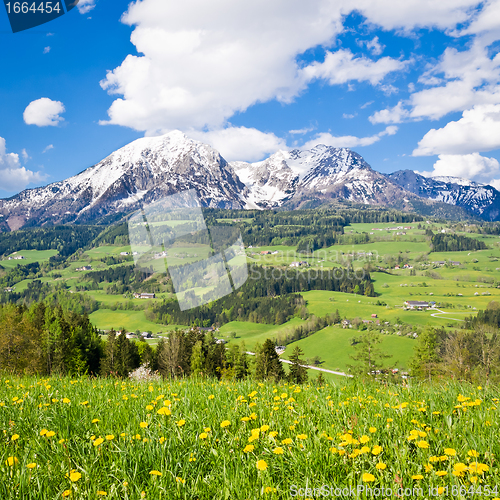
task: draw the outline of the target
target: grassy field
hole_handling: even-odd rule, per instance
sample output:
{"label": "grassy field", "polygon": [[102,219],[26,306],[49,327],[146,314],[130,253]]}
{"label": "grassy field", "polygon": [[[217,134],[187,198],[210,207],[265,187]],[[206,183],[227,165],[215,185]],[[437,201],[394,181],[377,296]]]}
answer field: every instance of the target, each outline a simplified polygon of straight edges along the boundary
{"label": "grassy field", "polygon": [[[338,326],[332,326],[315,333],[311,336],[293,343],[286,347],[285,353],[281,357],[287,360],[296,346],[300,347],[304,353],[304,358],[312,358],[319,356],[322,362],[320,367],[337,371],[348,372],[348,366],[356,363],[349,357],[356,353],[351,344],[350,339],[356,336],[359,336],[359,332],[348,328],[344,329]],[[396,335],[381,335],[382,342],[380,348],[384,353],[393,357],[384,360],[384,367],[393,367],[403,370],[408,370],[410,358],[412,357],[415,340],[405,337],[400,337]]]}
{"label": "grassy field", "polygon": [[[498,391],[456,384],[433,386],[428,384],[400,387],[344,380],[337,384],[322,387],[264,383],[205,380],[187,380],[139,382],[113,379],[19,378],[0,378],[0,425],[4,431],[0,451],[0,497],[4,500],[76,499],[224,500],[316,498],[304,488],[328,488],[331,497],[350,498],[341,492],[335,496],[335,488],[353,488],[361,499],[374,498],[366,488],[385,488],[387,498],[406,497],[405,490],[423,498],[498,499],[500,443],[497,438],[500,424],[497,414]],[[420,495],[412,488],[423,488]]]}
{"label": "grassy field", "polygon": [[29,264],[35,262],[41,262],[48,261],[50,257],[54,256],[58,254],[58,250],[45,250],[41,251],[37,250],[24,250],[13,253],[9,256],[13,257],[18,256],[23,256],[25,259],[17,260],[8,260],[8,258],[4,259],[0,261],[0,265],[6,269],[10,269],[14,268],[19,264],[24,265]]}
{"label": "grassy field", "polygon": [[102,330],[109,330],[114,327],[115,331],[124,327],[129,331],[133,331],[140,330],[141,332],[146,331],[151,331],[154,333],[163,332],[172,328],[146,320],[144,311],[129,311],[119,310],[101,309],[89,315],[89,318],[93,325]]}

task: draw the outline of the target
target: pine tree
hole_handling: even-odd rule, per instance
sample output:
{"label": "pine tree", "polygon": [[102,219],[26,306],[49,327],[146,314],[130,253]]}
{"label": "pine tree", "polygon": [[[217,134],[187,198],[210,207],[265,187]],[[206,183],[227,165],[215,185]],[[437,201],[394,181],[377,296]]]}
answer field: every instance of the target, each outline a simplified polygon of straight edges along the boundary
{"label": "pine tree", "polygon": [[284,379],[285,375],[281,360],[276,352],[274,343],[268,338],[263,345],[259,352],[256,352],[256,371],[255,375],[258,380],[269,380],[278,381]]}
{"label": "pine tree", "polygon": [[205,361],[203,351],[203,341],[197,341],[193,348],[191,358],[191,374],[194,376],[198,376],[202,374],[204,366]]}
{"label": "pine tree", "polygon": [[299,346],[296,346],[292,354],[289,359],[291,362],[288,378],[289,381],[296,384],[302,384],[307,382],[308,377],[307,368],[304,367],[305,362],[300,358],[304,354]]}
{"label": "pine tree", "polygon": [[246,352],[246,347],[244,341],[242,341],[239,350],[236,354],[234,366],[234,375],[237,380],[245,379],[248,375],[249,371],[248,356]]}

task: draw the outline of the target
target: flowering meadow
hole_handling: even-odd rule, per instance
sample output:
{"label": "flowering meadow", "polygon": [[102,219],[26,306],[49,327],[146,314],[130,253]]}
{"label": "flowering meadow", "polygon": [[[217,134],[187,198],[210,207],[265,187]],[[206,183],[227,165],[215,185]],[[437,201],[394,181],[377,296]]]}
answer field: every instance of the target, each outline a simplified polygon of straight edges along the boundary
{"label": "flowering meadow", "polygon": [[113,379],[25,378],[3,377],[0,381],[0,499],[9,499],[222,499],[350,497],[361,486],[359,498],[375,498],[373,492],[385,492],[385,498],[411,496],[431,498],[500,498],[499,440],[498,391],[468,385],[450,384],[440,386],[418,385],[408,387],[384,386],[374,382],[366,385],[351,381],[321,387],[249,382],[222,382],[190,379],[149,383]]}

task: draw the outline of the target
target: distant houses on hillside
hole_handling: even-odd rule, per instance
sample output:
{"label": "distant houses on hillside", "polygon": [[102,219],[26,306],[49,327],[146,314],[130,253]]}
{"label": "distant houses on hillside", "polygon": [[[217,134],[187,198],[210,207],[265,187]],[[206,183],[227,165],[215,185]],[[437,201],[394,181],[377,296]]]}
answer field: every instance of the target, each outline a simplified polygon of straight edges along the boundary
{"label": "distant houses on hillside", "polygon": [[308,266],[308,262],[306,261],[295,261],[290,264],[290,267],[297,267]]}
{"label": "distant houses on hillside", "polygon": [[155,293],[134,293],[134,298],[143,299],[152,299],[156,298]]}
{"label": "distant houses on hillside", "polygon": [[92,267],[89,265],[85,266],[75,269],[77,270],[75,271],[88,271],[92,270]]}
{"label": "distant houses on hillside", "polygon": [[21,260],[25,259],[25,257],[21,255],[17,256],[12,256],[8,257],[8,260]]}
{"label": "distant houses on hillside", "polygon": [[408,300],[404,302],[404,306],[408,309],[413,309],[422,310],[434,307],[435,306],[435,302],[420,301],[414,300]]}

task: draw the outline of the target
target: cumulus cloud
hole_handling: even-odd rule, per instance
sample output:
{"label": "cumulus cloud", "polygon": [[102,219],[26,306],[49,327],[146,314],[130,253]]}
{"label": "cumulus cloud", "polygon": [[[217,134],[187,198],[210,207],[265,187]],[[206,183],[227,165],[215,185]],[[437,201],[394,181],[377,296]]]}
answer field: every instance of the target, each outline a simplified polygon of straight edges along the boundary
{"label": "cumulus cloud", "polygon": [[368,146],[377,142],[384,136],[389,135],[394,135],[399,128],[395,126],[388,126],[385,130],[377,134],[367,137],[345,136],[334,136],[329,133],[320,133],[314,138],[305,143],[302,148],[305,149],[310,149],[319,144],[335,147],[343,147],[350,148]]}
{"label": "cumulus cloud", "polygon": [[[35,172],[28,170],[20,165],[19,155],[14,153],[6,153],[6,143],[4,138],[0,137],[0,176],[2,180],[0,187],[1,190],[8,191],[23,189],[30,183],[36,183],[44,180],[45,176],[39,172]],[[24,158],[25,149],[23,150],[22,154]]]}
{"label": "cumulus cloud", "polygon": [[483,157],[478,152],[465,155],[439,155],[439,159],[435,163],[431,172],[421,172],[421,174],[429,177],[442,176],[449,176],[462,178],[492,185],[499,184],[500,170],[500,163],[494,158]]}
{"label": "cumulus cloud", "polygon": [[387,57],[374,61],[364,56],[357,57],[349,50],[342,49],[335,52],[328,52],[323,63],[315,62],[304,68],[302,72],[307,82],[317,79],[323,79],[328,81],[331,85],[342,84],[352,81],[368,81],[373,85],[378,84],[388,73],[404,69],[407,63]]}
{"label": "cumulus cloud", "polygon": [[375,112],[372,116],[369,117],[369,121],[373,124],[384,123],[384,124],[391,123],[401,123],[404,119],[408,117],[409,113],[404,107],[403,109],[403,103],[400,101],[396,106]]}
{"label": "cumulus cloud", "polygon": [[422,156],[438,154],[468,154],[474,152],[484,152],[500,148],[500,104],[476,105],[472,109],[464,111],[460,120],[450,122],[441,129],[432,129],[426,133],[413,152],[413,156]]}
{"label": "cumulus cloud", "polygon": [[272,133],[264,133],[254,128],[238,127],[228,127],[228,128],[206,132],[196,131],[186,132],[187,135],[193,138],[209,144],[219,151],[224,158],[229,161],[239,160],[246,161],[257,161],[261,159],[265,156],[273,153],[280,149],[287,149],[285,141]]}
{"label": "cumulus cloud", "polygon": [[50,46],[46,46],[43,50],[43,54],[46,54],[50,52],[51,48]]}
{"label": "cumulus cloud", "polygon": [[58,101],[54,101],[48,98],[41,98],[31,102],[25,109],[23,116],[25,123],[29,125],[36,125],[40,127],[47,126],[56,126],[64,119],[59,115],[65,111],[65,108],[62,102]]}
{"label": "cumulus cloud", "polygon": [[85,14],[95,8],[95,0],[80,0],[78,4],[77,5],[78,11],[79,9],[80,14]]}
{"label": "cumulus cloud", "polygon": [[108,110],[109,120],[101,122],[126,126],[151,133],[177,128],[182,130],[211,128],[220,129],[234,113],[243,111],[253,104],[274,100],[289,103],[313,81],[322,80],[334,85],[357,81],[365,81],[378,86],[388,73],[403,69],[404,62],[387,57],[373,60],[365,56],[358,56],[347,50],[325,51],[324,59],[302,67],[296,58],[311,48],[320,46],[329,47],[343,29],[342,20],[346,9],[353,10],[347,0],[333,4],[328,0],[289,0],[234,2],[230,0],[171,2],[160,0],[145,0],[131,4],[122,20],[134,28],[131,39],[140,55],[128,55],[121,65],[108,73],[100,85],[110,93],[119,96]]}

